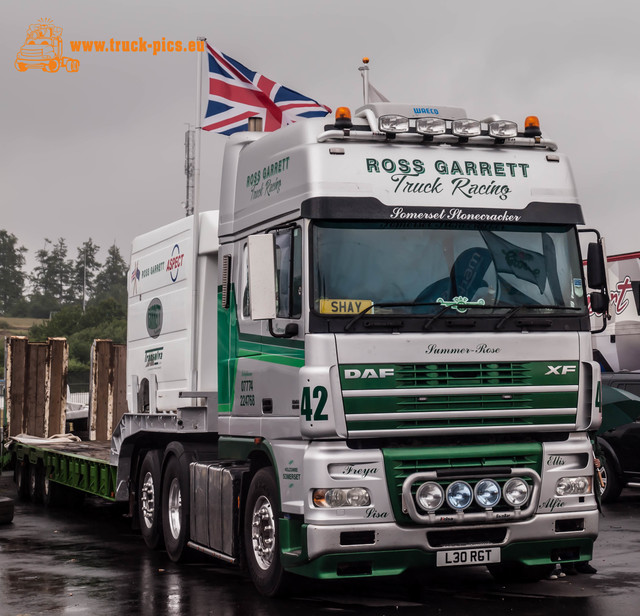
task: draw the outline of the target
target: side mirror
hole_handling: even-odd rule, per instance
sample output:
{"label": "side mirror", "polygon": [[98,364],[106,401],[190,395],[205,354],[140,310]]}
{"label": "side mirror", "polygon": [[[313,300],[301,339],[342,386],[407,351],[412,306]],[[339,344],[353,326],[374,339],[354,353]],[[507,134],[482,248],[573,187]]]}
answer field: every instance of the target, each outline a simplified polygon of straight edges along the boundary
{"label": "side mirror", "polygon": [[251,315],[251,320],[264,320],[276,318],[276,278],[275,255],[275,239],[272,233],[248,236],[248,269]]}
{"label": "side mirror", "polygon": [[607,284],[606,275],[606,266],[603,248],[601,242],[588,244],[587,261],[587,281],[590,288],[595,289],[605,289]]}
{"label": "side mirror", "polygon": [[593,292],[589,295],[591,309],[594,313],[599,314],[603,314],[607,312],[609,304],[609,297],[605,294],[597,291]]}

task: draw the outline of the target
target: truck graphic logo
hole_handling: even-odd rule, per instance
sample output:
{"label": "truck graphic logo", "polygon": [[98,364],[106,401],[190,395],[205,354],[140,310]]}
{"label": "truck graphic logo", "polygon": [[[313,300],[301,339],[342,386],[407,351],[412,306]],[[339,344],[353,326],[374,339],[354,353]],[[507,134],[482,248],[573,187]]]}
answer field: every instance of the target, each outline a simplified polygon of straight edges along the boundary
{"label": "truck graphic logo", "polygon": [[184,257],[184,253],[181,252],[178,244],[175,244],[172,250],[170,259],[167,264],[166,271],[170,272],[170,275],[172,282],[176,282],[178,278],[179,269],[182,265]]}
{"label": "truck graphic logo", "polygon": [[18,71],[23,72],[31,68],[39,68],[46,72],[55,73],[62,67],[66,68],[67,72],[79,72],[79,60],[63,56],[63,43],[61,35],[63,29],[54,25],[51,19],[41,19],[39,23],[30,25],[27,30],[27,37],[17,54],[14,66]]}
{"label": "truck graphic logo", "polygon": [[163,321],[163,309],[162,304],[159,298],[153,298],[147,308],[146,321],[147,330],[150,337],[157,338],[161,333]]}
{"label": "truck graphic logo", "polygon": [[378,371],[374,368],[367,368],[363,370],[355,369],[345,369],[344,374],[344,379],[383,379],[394,376],[394,368],[382,368]]}
{"label": "truck graphic logo", "polygon": [[161,364],[163,356],[163,347],[145,350],[145,367],[148,368],[157,367]]}
{"label": "truck graphic logo", "polygon": [[545,376],[550,375],[558,375],[556,376],[566,375],[570,373],[575,373],[576,369],[576,365],[552,366],[548,365],[548,370],[545,374]]}

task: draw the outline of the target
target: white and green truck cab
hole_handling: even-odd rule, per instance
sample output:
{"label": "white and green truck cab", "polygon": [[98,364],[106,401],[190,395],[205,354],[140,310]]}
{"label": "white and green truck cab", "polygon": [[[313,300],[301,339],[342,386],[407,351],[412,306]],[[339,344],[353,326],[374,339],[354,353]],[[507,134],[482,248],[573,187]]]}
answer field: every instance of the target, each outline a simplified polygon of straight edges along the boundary
{"label": "white and green truck cab", "polygon": [[219,212],[206,210],[135,239],[129,285],[128,388],[130,412],[114,439],[116,455],[128,460],[125,470],[118,469],[118,495],[135,483],[143,533],[150,546],[163,539],[172,558],[180,559],[186,546],[246,566],[256,586],[268,596],[282,591],[293,574],[322,579],[400,574],[407,569],[487,564],[497,576],[536,578],[554,563],[589,561],[599,528],[591,433],[600,425],[600,368],[593,360],[587,296],[603,311],[606,305],[603,258],[596,242],[586,279],[577,231],[584,221],[569,164],[531,118],[525,128],[493,118],[477,123],[460,108],[378,103],[350,113],[342,107],[334,120],[306,120],[272,133],[247,132],[230,136],[225,152]]}

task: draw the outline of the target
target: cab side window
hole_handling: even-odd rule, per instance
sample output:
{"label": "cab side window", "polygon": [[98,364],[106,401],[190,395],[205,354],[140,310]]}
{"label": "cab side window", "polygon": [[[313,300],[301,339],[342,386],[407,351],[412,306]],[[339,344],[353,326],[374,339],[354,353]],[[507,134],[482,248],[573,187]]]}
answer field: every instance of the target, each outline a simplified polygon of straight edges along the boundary
{"label": "cab side window", "polygon": [[277,307],[277,318],[283,318],[296,319],[301,317],[302,309],[302,236],[300,227],[293,227],[275,231],[276,261]]}

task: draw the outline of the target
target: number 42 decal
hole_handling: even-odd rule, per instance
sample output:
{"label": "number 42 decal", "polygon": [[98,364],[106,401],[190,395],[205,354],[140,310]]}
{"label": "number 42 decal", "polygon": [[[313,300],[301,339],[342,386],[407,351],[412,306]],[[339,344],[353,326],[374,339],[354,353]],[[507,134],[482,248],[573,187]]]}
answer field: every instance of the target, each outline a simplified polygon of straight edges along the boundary
{"label": "number 42 decal", "polygon": [[302,392],[301,415],[305,417],[306,421],[318,421],[329,420],[328,415],[323,413],[328,397],[328,393],[326,387],[322,386],[316,386],[313,390],[313,404],[312,402],[311,387],[304,387]]}

